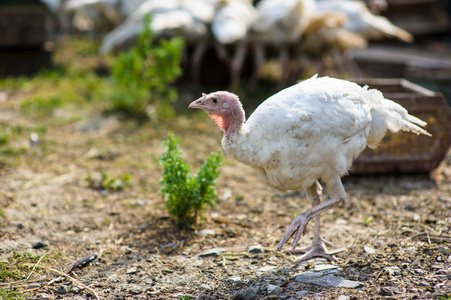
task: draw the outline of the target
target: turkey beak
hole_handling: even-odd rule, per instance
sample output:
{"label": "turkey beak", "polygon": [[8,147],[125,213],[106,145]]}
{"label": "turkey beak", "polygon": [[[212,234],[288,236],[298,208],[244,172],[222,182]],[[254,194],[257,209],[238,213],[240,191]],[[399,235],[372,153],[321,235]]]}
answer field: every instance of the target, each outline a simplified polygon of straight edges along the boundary
{"label": "turkey beak", "polygon": [[203,109],[204,107],[204,101],[206,97],[206,94],[203,94],[203,96],[196,100],[190,103],[188,108],[190,109],[192,108]]}

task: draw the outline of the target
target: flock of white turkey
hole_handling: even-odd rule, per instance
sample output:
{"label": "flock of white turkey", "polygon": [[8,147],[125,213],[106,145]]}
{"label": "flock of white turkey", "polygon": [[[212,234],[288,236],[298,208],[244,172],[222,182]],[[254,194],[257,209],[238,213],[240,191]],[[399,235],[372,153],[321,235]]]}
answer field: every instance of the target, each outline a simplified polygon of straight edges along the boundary
{"label": "flock of white turkey", "polygon": [[316,71],[321,74],[324,57],[331,57],[338,66],[346,66],[353,72],[353,64],[346,58],[349,49],[366,47],[368,41],[388,37],[395,38],[409,43],[413,39],[411,34],[393,24],[385,18],[371,13],[366,4],[372,4],[372,8],[383,7],[380,0],[366,0],[370,3],[354,0],[262,0],[258,1],[246,0],[65,0],[40,0],[48,5],[57,16],[70,14],[72,25],[65,25],[82,31],[91,30],[104,35],[100,52],[105,53],[132,45],[143,26],[143,19],[148,13],[152,15],[151,27],[157,38],[183,37],[187,46],[193,49],[190,60],[191,78],[195,83],[199,83],[199,72],[205,52],[211,47],[215,48],[217,56],[226,63],[230,70],[230,90],[237,88],[245,57],[251,50],[254,68],[249,83],[251,88],[256,85],[261,67],[268,58],[269,54],[277,58],[280,84],[284,85],[300,77],[301,72],[313,65]]}

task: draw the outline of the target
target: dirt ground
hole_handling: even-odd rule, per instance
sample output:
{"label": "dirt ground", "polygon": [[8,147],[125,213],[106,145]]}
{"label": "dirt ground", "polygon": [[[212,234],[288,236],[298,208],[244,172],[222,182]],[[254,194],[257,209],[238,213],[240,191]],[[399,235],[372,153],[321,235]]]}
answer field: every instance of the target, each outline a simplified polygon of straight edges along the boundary
{"label": "dirt ground", "polygon": [[[311,207],[303,192],[282,194],[262,184],[250,168],[225,157],[216,189],[220,201],[216,207],[208,210],[206,218],[197,231],[179,230],[170,220],[158,190],[161,168],[158,161],[162,151],[161,142],[167,139],[167,132],[172,130],[179,139],[186,161],[197,168],[210,152],[220,148],[221,133],[211,121],[196,114],[184,114],[171,124],[155,125],[124,121],[92,112],[75,121],[46,123],[46,130],[38,133],[39,141],[33,145],[29,140],[32,129],[41,124],[21,116],[12,97],[0,103],[0,122],[8,126],[24,128],[12,143],[27,149],[15,164],[5,163],[0,170],[0,206],[4,212],[0,219],[0,259],[5,260],[16,252],[44,256],[34,274],[13,287],[31,299],[183,299],[451,299],[451,152],[436,171],[429,175],[349,177],[343,179],[352,206],[342,205],[322,214],[322,233],[324,238],[333,243],[333,249],[345,249],[338,253],[334,276],[360,283],[356,288],[326,287],[297,279],[300,273],[319,270],[318,264],[332,264],[320,258],[297,264],[293,263],[296,256],[274,252],[276,245],[295,214]],[[95,177],[103,173],[115,178],[130,173],[131,183],[121,191],[103,190],[96,187]],[[68,117],[85,113],[70,107],[55,110],[50,119]],[[300,241],[301,246],[310,245],[313,225],[309,224],[307,233]],[[202,253],[215,248],[223,248],[215,255],[200,257]],[[70,268],[71,264],[89,256],[87,264]],[[44,247],[32,249],[40,241]]]}

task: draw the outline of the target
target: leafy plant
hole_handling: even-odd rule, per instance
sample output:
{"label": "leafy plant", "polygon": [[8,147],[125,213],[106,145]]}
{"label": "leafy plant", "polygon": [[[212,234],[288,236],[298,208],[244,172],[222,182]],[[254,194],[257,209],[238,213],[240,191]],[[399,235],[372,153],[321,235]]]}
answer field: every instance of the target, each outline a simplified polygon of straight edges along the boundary
{"label": "leafy plant", "polygon": [[151,21],[148,15],[143,22],[143,29],[139,36],[136,46],[128,51],[122,52],[113,60],[111,77],[113,85],[112,84],[110,99],[114,110],[123,112],[132,117],[145,118],[156,118],[160,115],[168,115],[172,114],[172,108],[170,102],[176,99],[177,95],[176,90],[168,86],[182,73],[180,63],[181,54],[184,46],[184,40],[180,38],[174,38],[170,40],[160,39],[158,43],[153,43],[154,35],[149,26]]}
{"label": "leafy plant", "polygon": [[164,168],[160,182],[162,195],[171,218],[180,226],[187,228],[195,227],[205,211],[207,205],[214,207],[216,200],[216,194],[213,187],[220,173],[219,168],[222,163],[222,154],[220,151],[210,154],[204,164],[200,167],[195,175],[191,174],[189,165],[182,160],[181,156],[182,152],[178,149],[177,145],[178,139],[175,138],[173,133],[168,133],[169,140],[162,143],[166,149],[160,160]]}

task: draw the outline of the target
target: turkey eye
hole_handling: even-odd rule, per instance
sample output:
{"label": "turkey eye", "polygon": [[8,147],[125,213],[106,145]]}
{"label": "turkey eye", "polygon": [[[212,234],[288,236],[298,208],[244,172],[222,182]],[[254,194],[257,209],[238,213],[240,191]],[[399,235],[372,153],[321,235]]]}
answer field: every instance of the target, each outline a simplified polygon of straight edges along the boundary
{"label": "turkey eye", "polygon": [[217,103],[219,101],[215,98],[212,99],[213,103]]}

